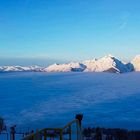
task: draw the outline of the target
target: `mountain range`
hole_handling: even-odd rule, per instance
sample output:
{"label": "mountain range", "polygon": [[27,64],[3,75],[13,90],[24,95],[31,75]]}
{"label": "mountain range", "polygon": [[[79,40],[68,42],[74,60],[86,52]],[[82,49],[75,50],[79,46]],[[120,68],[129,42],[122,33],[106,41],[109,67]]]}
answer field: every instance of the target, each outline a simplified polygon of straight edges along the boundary
{"label": "mountain range", "polygon": [[80,62],[73,62],[62,64],[54,64],[47,67],[33,66],[26,67],[20,66],[0,66],[0,70],[1,72],[18,71],[28,71],[45,72],[105,72],[118,73],[122,73],[136,71],[140,71],[140,55],[137,55],[133,60],[128,63],[123,62],[120,60],[111,55],[108,55],[103,57],[99,59],[96,59],[88,60],[78,63]]}

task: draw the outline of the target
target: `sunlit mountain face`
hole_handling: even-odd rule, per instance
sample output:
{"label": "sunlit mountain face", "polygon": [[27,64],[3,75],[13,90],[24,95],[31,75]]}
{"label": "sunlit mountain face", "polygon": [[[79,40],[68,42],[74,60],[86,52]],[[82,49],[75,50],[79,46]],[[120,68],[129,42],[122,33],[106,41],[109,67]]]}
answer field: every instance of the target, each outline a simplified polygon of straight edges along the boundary
{"label": "sunlit mountain face", "polygon": [[127,62],[123,62],[120,60],[111,55],[107,55],[107,56],[98,59],[86,60],[81,62],[77,62],[61,63],[60,64],[56,63],[51,65],[45,66],[1,66],[0,69],[1,72],[10,71],[28,71],[45,72],[102,72],[119,73],[123,73],[135,71],[140,71],[140,57],[138,54],[132,61],[125,63]]}

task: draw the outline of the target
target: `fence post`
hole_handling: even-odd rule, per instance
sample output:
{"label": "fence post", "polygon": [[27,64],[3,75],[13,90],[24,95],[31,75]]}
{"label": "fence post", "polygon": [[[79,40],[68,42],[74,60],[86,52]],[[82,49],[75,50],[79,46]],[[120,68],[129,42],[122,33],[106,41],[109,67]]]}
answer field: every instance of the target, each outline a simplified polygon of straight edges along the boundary
{"label": "fence post", "polygon": [[47,130],[45,129],[43,133],[44,137],[44,140],[47,140]]}
{"label": "fence post", "polygon": [[10,140],[15,140],[15,133],[16,133],[15,129],[16,125],[15,125],[11,127],[10,128]]}
{"label": "fence post", "polygon": [[69,140],[73,139],[72,138],[72,134],[70,133],[72,133],[71,126],[69,126]]}
{"label": "fence post", "polygon": [[63,140],[63,130],[61,128],[60,133],[60,140]]}
{"label": "fence post", "polygon": [[76,117],[75,117],[79,122],[80,128],[81,128],[83,116],[83,114],[76,114]]}
{"label": "fence post", "polygon": [[[81,139],[81,136],[79,136],[80,131],[82,134],[82,124],[83,114],[76,114],[75,119],[79,120],[78,121],[77,125],[76,123],[77,131],[77,140]],[[78,128],[79,125],[79,130]],[[79,124],[78,125],[78,123],[79,123]]]}

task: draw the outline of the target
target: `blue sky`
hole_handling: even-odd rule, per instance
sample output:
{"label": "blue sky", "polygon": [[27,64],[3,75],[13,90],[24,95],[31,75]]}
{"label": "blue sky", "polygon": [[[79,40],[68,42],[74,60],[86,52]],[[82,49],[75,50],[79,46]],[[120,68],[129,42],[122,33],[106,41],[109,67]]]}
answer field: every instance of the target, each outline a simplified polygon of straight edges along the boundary
{"label": "blue sky", "polygon": [[139,9],[140,1],[138,0],[0,0],[0,65],[9,64],[19,64],[24,62],[24,64],[33,64],[42,62],[43,64],[50,62],[56,61],[61,62],[71,60],[80,61],[78,60],[91,59],[97,57],[101,57],[108,54],[111,54],[119,58],[126,60],[133,58],[136,54],[140,54],[140,41],[139,37],[140,33],[140,7]]}

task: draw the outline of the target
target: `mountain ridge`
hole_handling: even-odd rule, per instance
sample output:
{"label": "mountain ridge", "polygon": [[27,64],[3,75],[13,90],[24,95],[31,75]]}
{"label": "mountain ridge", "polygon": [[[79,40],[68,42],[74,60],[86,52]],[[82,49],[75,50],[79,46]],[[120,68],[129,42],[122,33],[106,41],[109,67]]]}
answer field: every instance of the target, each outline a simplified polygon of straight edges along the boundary
{"label": "mountain ridge", "polygon": [[25,71],[30,72],[28,71],[45,72],[104,72],[119,73],[123,73],[135,71],[140,71],[140,55],[135,56],[133,60],[127,63],[123,62],[115,57],[111,55],[107,55],[103,57],[98,59],[86,60],[82,62],[73,62],[61,64],[55,64],[57,63],[47,66],[49,67],[31,66],[0,66],[0,71],[2,72]]}

